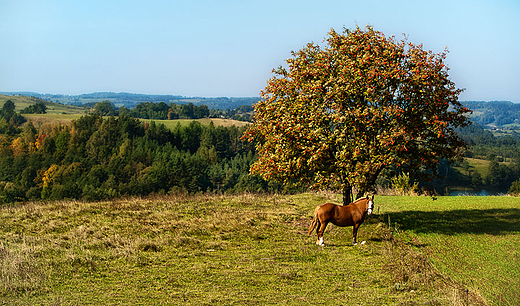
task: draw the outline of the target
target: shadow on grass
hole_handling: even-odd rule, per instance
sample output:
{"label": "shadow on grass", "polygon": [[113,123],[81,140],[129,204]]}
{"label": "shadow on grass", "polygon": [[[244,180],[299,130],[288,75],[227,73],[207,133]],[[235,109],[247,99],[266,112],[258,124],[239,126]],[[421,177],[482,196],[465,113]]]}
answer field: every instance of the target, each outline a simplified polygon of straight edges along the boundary
{"label": "shadow on grass", "polygon": [[500,235],[514,233],[520,233],[520,209],[514,208],[510,209],[465,210],[437,211],[408,211],[388,213],[379,216],[386,222],[390,221],[391,227],[396,227],[400,230],[411,230],[417,233],[436,233],[448,235],[461,234],[483,234]]}

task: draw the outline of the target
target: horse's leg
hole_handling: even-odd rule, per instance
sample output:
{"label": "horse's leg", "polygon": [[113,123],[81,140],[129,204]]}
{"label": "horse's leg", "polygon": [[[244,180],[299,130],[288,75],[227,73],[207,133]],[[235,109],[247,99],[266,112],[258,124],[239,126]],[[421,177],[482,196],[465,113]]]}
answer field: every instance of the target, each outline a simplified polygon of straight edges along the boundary
{"label": "horse's leg", "polygon": [[353,229],[353,236],[352,241],[353,245],[357,245],[357,232],[360,225],[361,224],[354,224]]}
{"label": "horse's leg", "polygon": [[317,237],[318,239],[316,243],[317,245],[324,246],[324,243],[323,234],[328,223],[329,222],[321,222],[317,223],[319,224],[317,231]]}
{"label": "horse's leg", "polygon": [[318,217],[317,221],[316,230],[317,239],[316,244],[319,245],[320,245],[320,231],[321,223]]}

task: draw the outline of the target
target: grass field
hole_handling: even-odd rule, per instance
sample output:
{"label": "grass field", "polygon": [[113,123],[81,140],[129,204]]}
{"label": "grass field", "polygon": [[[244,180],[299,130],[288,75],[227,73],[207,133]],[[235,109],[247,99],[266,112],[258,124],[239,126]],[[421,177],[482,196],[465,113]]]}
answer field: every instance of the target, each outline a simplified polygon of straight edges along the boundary
{"label": "grass field", "polygon": [[398,236],[421,249],[440,272],[471,291],[481,294],[491,305],[520,305],[520,198],[510,197],[440,197],[438,201],[426,201],[421,197],[401,199],[397,197],[384,198],[386,204],[384,210],[394,228],[398,228]]}
{"label": "grass field", "polygon": [[[144,122],[149,122],[153,121],[157,124],[164,124],[167,128],[172,129],[176,127],[179,122],[183,126],[187,126],[193,121],[197,121],[204,125],[209,125],[211,121],[216,126],[224,126],[228,127],[234,125],[240,127],[249,124],[248,122],[234,120],[230,119],[212,118],[205,118],[201,119],[194,119],[196,120],[189,119],[167,120],[161,120],[139,119]],[[25,114],[24,116],[29,120],[33,122],[36,126],[39,124],[45,124],[60,123],[65,124],[69,123],[73,120],[78,119],[85,114],[69,113],[65,114],[61,113],[52,113],[50,112],[46,114]]]}
{"label": "grass field", "polygon": [[517,305],[519,301],[520,198],[500,197],[440,197],[436,202],[426,197],[375,196],[376,211],[360,228],[358,239],[368,241],[365,245],[351,246],[351,228],[343,229],[330,225],[325,234],[326,248],[314,245],[315,238],[306,234],[314,207],[322,202],[340,200],[337,194],[301,194],[284,196],[255,195],[175,197],[120,200],[93,203],[73,202],[33,203],[0,208],[0,304],[17,305],[75,305],[98,304],[151,305],[174,304],[198,305],[219,304],[259,304],[314,305],[318,304],[383,305],[472,305],[476,304]]}
{"label": "grass field", "polygon": [[[47,111],[48,115],[65,115],[65,117],[71,115],[80,115],[84,114],[86,109],[81,107],[66,105],[45,101],[44,102],[47,107]],[[39,101],[43,101],[32,97],[22,96],[12,96],[0,95],[0,109],[7,100],[11,100],[15,105],[15,110],[19,111],[29,106],[34,104]]]}
{"label": "grass field", "polygon": [[[463,161],[467,161],[469,165],[469,169],[467,169],[471,172],[475,171],[479,173],[481,177],[485,177],[488,175],[489,171],[490,160],[481,159],[473,158],[469,158],[465,157]],[[464,175],[469,175],[468,171],[461,166],[460,165],[458,166],[454,166],[454,168]],[[508,166],[512,165],[510,161],[505,161],[500,163]]]}
{"label": "grass field", "polygon": [[223,126],[228,127],[233,125],[239,127],[244,126],[249,124],[249,122],[233,120],[232,119],[214,118],[205,118],[201,119],[187,119],[165,120],[159,120],[143,119],[139,119],[142,121],[149,122],[153,121],[157,124],[164,124],[167,128],[172,129],[179,123],[183,126],[187,126],[193,121],[199,122],[204,125],[209,125],[211,121],[216,126]]}
{"label": "grass field", "polygon": [[18,112],[19,111],[27,107],[28,106],[35,104],[38,100],[30,97],[24,96],[16,96],[0,95],[0,108],[3,107],[4,103],[8,100],[10,100],[15,104],[15,108]]}
{"label": "grass field", "polygon": [[[46,102],[47,108],[47,114],[24,114],[23,116],[37,126],[40,124],[51,124],[56,123],[67,124],[74,120],[78,119],[82,116],[86,114],[86,109],[81,107],[59,104],[50,102]],[[163,124],[168,128],[172,129],[179,123],[184,126],[189,125],[190,122],[197,121],[204,125],[209,125],[211,121],[216,126],[223,126],[228,127],[233,125],[239,127],[249,124],[248,122],[239,121],[230,119],[216,118],[204,118],[194,120],[190,119],[168,120],[159,120],[139,119],[145,122],[154,121],[159,124]],[[9,100],[14,101],[16,110],[19,111],[31,105],[35,104],[38,100],[34,98],[25,96],[12,96],[0,95],[0,109],[6,101]]]}

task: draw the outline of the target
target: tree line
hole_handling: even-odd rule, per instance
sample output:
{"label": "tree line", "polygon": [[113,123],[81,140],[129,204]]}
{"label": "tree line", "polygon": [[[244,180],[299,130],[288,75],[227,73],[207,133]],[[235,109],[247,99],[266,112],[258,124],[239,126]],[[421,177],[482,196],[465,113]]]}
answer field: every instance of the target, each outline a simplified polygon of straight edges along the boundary
{"label": "tree line", "polygon": [[216,126],[212,124],[205,126],[195,121],[185,126],[178,124],[172,131],[161,124],[142,122],[127,115],[104,117],[98,114],[89,114],[75,120],[69,125],[54,124],[36,127],[30,122],[9,132],[0,134],[0,203],[41,199],[47,200],[70,199],[98,200],[126,196],[174,193],[254,191],[265,191],[280,188],[256,176],[248,175],[250,165],[255,157],[253,146],[241,140],[245,128]]}
{"label": "tree line", "polygon": [[253,111],[252,106],[244,105],[231,110],[210,109],[207,105],[196,105],[192,103],[184,104],[177,104],[173,103],[167,104],[163,102],[156,103],[152,102],[145,102],[137,104],[132,110],[124,106],[118,108],[111,102],[107,100],[93,104],[93,112],[105,116],[128,116],[136,118],[147,119],[165,120],[186,119],[217,118],[228,118],[243,121],[251,121],[250,114]]}

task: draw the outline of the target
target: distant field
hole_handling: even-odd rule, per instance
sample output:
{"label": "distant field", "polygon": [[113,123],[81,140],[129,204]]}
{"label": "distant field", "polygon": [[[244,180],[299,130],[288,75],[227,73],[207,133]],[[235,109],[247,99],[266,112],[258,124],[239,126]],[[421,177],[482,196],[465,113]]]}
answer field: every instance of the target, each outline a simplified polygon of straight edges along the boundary
{"label": "distant field", "polygon": [[[490,161],[488,160],[479,159],[473,158],[469,158],[465,157],[464,160],[467,161],[470,166],[469,171],[476,171],[483,177],[487,176],[489,171],[489,167]],[[454,168],[458,170],[461,173],[466,175],[468,174],[466,170],[463,167],[459,166],[454,166]],[[501,164],[505,164],[509,166],[510,162],[501,162]]]}
{"label": "distant field", "polygon": [[[77,107],[76,106],[64,105],[46,101],[43,101],[47,105],[47,114],[54,114],[69,115],[84,114],[85,112],[85,108]],[[34,104],[39,101],[42,101],[35,98],[24,96],[12,96],[0,95],[0,107],[2,107],[7,100],[11,100],[15,105],[15,110],[19,111],[29,106]]]}
{"label": "distant field", "polygon": [[204,125],[209,125],[211,121],[216,126],[224,126],[228,127],[233,125],[239,127],[244,126],[249,124],[249,122],[239,121],[230,119],[214,118],[204,118],[202,119],[194,119],[196,120],[188,119],[166,120],[144,119],[139,120],[147,122],[155,121],[153,122],[164,124],[168,128],[173,129],[179,122],[183,126],[187,126],[193,121],[197,121]]}
{"label": "distant field", "polygon": [[[45,124],[57,122],[64,124],[66,124],[81,117],[86,114],[86,109],[79,107],[46,102],[47,108],[47,114],[28,114],[22,115],[36,124]],[[11,99],[15,104],[16,110],[20,111],[28,106],[35,104],[37,100],[33,98],[24,96],[10,96],[0,95],[0,109],[6,101]],[[209,125],[211,121],[216,126],[235,126],[239,127],[249,124],[248,122],[239,121],[230,119],[214,118],[195,119],[203,125]],[[164,124],[168,128],[172,129],[179,123],[182,125],[187,125],[194,120],[189,119],[169,120],[161,120],[139,119],[148,122],[153,121]]]}
{"label": "distant field", "polygon": [[50,113],[45,114],[25,114],[23,115],[27,120],[32,122],[36,126],[39,124],[51,124],[56,123],[67,124],[74,120],[78,119],[85,114],[68,114]]}
{"label": "distant field", "polygon": [[[477,171],[482,177],[485,177],[488,173],[490,160],[486,160],[471,158],[464,158],[469,164],[471,168],[469,169]],[[462,173],[466,174],[462,169],[458,169]]]}
{"label": "distant field", "polygon": [[[229,119],[213,118],[206,118],[202,119],[198,119],[194,120],[189,119],[167,120],[163,120],[139,119],[144,122],[149,122],[153,121],[157,124],[164,124],[167,128],[172,129],[179,123],[183,126],[187,126],[190,122],[194,121],[198,121],[204,125],[209,125],[211,121],[216,126],[232,126],[234,125],[238,127],[243,126],[249,124],[248,122],[238,121]],[[58,122],[65,124],[77,119],[78,119],[85,114],[72,114],[52,113],[50,112],[46,114],[29,114],[23,115],[28,119],[36,124],[40,123],[43,124],[49,123]]]}
{"label": "distant field", "polygon": [[504,197],[440,197],[436,202],[427,197],[375,196],[375,211],[360,228],[358,239],[367,244],[355,246],[350,245],[352,230],[329,225],[325,234],[325,247],[315,246],[314,235],[308,237],[307,230],[314,208],[321,203],[340,200],[339,194],[312,194],[284,195],[177,196],[145,199],[125,199],[92,203],[63,201],[0,207],[0,275],[0,304],[19,305],[76,305],[80,304],[171,305],[264,305],[268,304],[301,305],[520,305],[520,198]]}
{"label": "distant field", "polygon": [[8,100],[10,100],[15,104],[15,108],[18,112],[19,111],[27,107],[28,106],[35,104],[38,100],[34,98],[23,96],[12,96],[0,95],[0,108],[3,107],[4,103]]}

